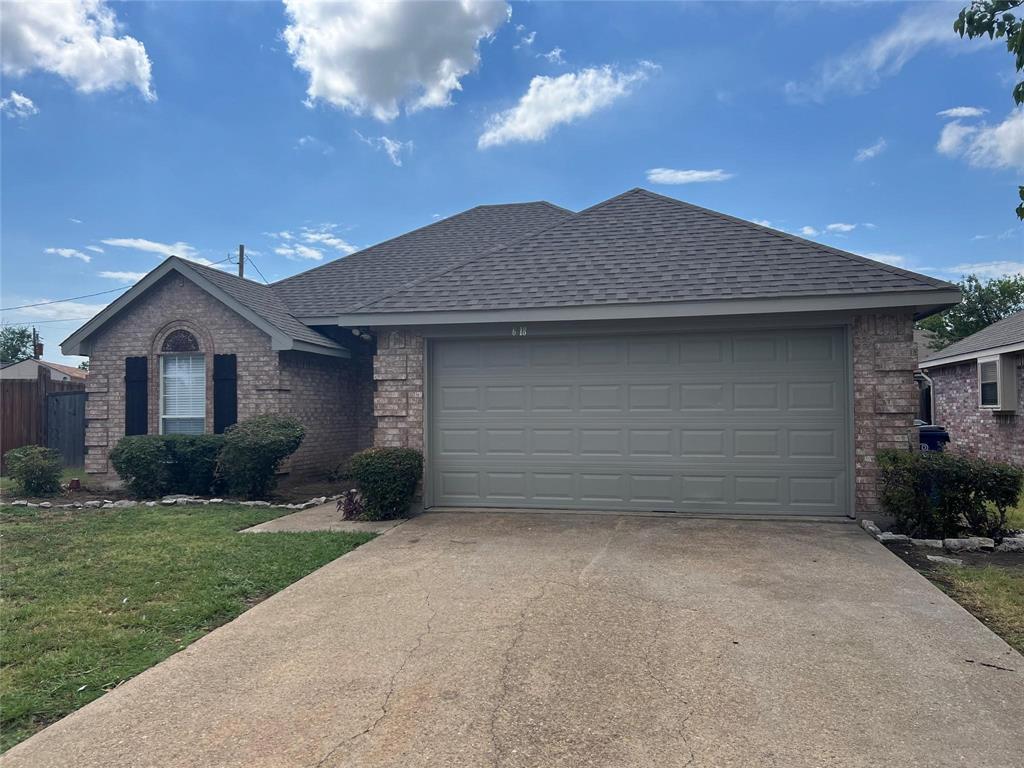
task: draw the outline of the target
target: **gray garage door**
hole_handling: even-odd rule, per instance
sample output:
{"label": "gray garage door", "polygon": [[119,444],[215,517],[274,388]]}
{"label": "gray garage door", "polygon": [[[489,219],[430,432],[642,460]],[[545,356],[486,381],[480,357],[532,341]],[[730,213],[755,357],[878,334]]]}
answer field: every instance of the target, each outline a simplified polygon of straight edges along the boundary
{"label": "gray garage door", "polygon": [[849,460],[847,416],[848,397],[845,336],[841,329],[564,338],[436,341],[431,346],[429,399],[429,463],[432,503],[441,506],[472,506],[838,515],[847,513]]}

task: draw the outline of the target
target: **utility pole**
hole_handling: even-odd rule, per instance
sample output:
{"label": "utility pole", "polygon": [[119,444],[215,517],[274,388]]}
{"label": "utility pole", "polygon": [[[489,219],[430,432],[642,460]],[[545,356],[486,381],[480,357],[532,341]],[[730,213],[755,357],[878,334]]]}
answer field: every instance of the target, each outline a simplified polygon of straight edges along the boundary
{"label": "utility pole", "polygon": [[245,256],[245,248],[244,244],[240,244],[238,252],[238,274],[239,278],[244,278]]}
{"label": "utility pole", "polygon": [[39,340],[37,329],[33,326],[32,331],[32,353],[34,359],[39,360],[43,353],[42,345]]}

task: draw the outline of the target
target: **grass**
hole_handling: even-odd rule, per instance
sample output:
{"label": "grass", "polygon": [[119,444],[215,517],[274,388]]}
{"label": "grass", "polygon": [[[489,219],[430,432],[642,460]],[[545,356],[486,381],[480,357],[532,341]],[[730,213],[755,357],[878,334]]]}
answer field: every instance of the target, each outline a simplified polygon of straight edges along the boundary
{"label": "grass", "polygon": [[1016,506],[1008,511],[1007,520],[1007,525],[1010,530],[1024,530],[1024,495],[1022,495]]}
{"label": "grass", "polygon": [[966,565],[961,567],[945,567],[931,575],[935,583],[1019,652],[1024,653],[1024,568],[1010,568],[992,565],[978,567]]}
{"label": "grass", "polygon": [[70,515],[22,507],[0,507],[0,533],[2,541],[0,620],[0,752],[176,652],[258,602],[373,537],[356,533],[293,533],[238,535],[237,530],[274,518],[280,511],[220,504],[206,507],[146,508],[78,511]]}

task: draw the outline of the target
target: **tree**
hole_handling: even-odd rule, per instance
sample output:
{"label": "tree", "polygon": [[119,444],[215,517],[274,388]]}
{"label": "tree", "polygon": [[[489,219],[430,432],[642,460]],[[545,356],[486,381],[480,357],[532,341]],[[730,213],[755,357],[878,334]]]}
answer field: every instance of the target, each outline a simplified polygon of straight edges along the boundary
{"label": "tree", "polygon": [[85,361],[81,361],[77,367],[81,370],[88,371],[89,369],[89,360],[83,360]]}
{"label": "tree", "polygon": [[33,356],[33,333],[27,326],[5,326],[0,331],[0,363],[4,364],[24,359]]}
{"label": "tree", "polygon": [[[1008,52],[1014,56],[1016,70],[1019,74],[1024,68],[1024,19],[1018,19],[1010,11],[1024,5],[1024,0],[972,0],[971,5],[962,9],[953,26],[954,31],[962,37],[972,38],[987,36],[991,39],[1005,38]],[[1018,106],[1024,105],[1024,79],[1015,85],[1012,93],[1013,99]],[[1017,217],[1024,221],[1024,186],[1019,186],[1018,191],[1021,202],[1016,209]]]}
{"label": "tree", "polygon": [[1024,276],[1020,275],[1003,277],[983,282],[975,275],[968,275],[958,283],[963,293],[963,299],[959,304],[943,312],[919,322],[918,328],[934,332],[936,337],[932,347],[940,349],[975,333],[1009,315],[1024,309]]}

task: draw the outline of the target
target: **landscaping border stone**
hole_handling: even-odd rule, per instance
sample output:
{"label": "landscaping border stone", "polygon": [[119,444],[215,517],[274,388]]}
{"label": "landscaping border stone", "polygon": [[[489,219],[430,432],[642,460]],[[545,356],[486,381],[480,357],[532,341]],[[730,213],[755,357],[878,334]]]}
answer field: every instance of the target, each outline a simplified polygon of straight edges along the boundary
{"label": "landscaping border stone", "polygon": [[207,498],[174,493],[159,500],[142,501],[138,500],[94,500],[56,504],[49,502],[34,503],[24,499],[11,501],[9,506],[22,506],[30,508],[57,509],[67,510],[104,508],[103,509],[165,506],[194,505],[200,506],[212,504],[236,504],[244,506],[261,507],[299,511],[311,508],[332,501],[336,501],[341,498],[342,494],[315,497],[303,503],[274,503],[262,500],[234,500],[217,497]]}
{"label": "landscaping border stone", "polygon": [[[906,543],[914,546],[945,550],[952,553],[967,552],[1024,552],[1024,534],[1005,538],[998,546],[993,539],[985,537],[974,537],[935,539],[919,539],[900,534],[881,531],[874,521],[867,519],[860,519],[859,525],[881,543]],[[935,559],[930,554],[928,559]]]}

